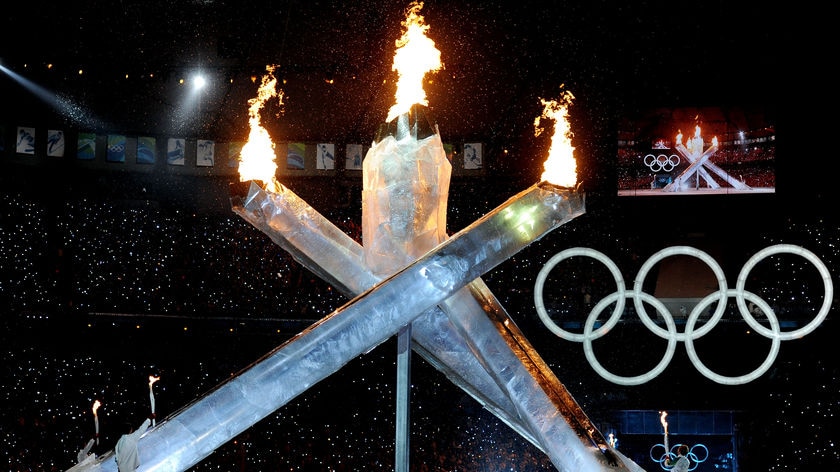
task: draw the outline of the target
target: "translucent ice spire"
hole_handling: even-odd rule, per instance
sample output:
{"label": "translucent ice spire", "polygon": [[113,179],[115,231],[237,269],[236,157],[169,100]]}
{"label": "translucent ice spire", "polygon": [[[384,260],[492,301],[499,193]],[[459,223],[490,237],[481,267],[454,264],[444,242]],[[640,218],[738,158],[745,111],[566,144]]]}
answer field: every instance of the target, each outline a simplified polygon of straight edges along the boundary
{"label": "translucent ice spire", "polygon": [[363,162],[362,224],[365,265],[377,276],[389,276],[446,239],[446,216],[451,166],[436,128],[428,120],[425,107],[415,104],[410,110],[384,125]]}

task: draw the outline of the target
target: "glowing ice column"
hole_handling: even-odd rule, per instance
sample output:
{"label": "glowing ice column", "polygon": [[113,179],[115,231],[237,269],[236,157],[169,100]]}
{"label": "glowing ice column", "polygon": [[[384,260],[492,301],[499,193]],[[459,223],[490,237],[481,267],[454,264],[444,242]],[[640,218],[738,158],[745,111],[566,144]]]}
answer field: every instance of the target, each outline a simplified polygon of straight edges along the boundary
{"label": "glowing ice column", "polygon": [[[377,276],[389,276],[441,242],[446,238],[446,208],[451,171],[451,166],[436,127],[426,120],[425,107],[415,105],[384,126],[363,162],[363,177],[362,226],[365,263]],[[408,472],[410,460],[410,431],[411,351],[409,347],[413,328],[410,323],[399,333],[398,340],[396,382],[396,405],[395,472]]]}
{"label": "glowing ice column", "polygon": [[378,277],[388,276],[401,269],[446,239],[446,216],[451,167],[438,132],[426,119],[423,107],[416,105],[383,127],[377,140],[368,152],[363,162],[363,177],[362,224],[365,265]]}
{"label": "glowing ice column", "polygon": [[[440,303],[465,285],[504,261],[549,232],[581,214],[579,197],[572,191],[541,182],[520,193],[394,275],[376,285],[274,350],[217,388],[151,429],[139,440],[141,471],[184,471],[210,454],[217,448],[281,407],[358,356],[378,346],[425,311]],[[111,453],[102,457],[90,470],[117,470]],[[602,470],[597,457],[590,455],[588,461],[578,460],[576,470]],[[572,455],[577,456],[584,445],[575,435],[575,441],[566,441]]]}

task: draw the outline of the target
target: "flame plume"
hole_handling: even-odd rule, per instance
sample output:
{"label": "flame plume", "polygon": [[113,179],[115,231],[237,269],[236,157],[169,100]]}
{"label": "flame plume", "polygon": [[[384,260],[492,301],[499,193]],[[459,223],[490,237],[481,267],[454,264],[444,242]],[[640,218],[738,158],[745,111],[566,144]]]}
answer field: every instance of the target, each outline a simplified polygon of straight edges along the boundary
{"label": "flame plume", "polygon": [[101,405],[101,403],[99,400],[95,400],[92,407],[92,412],[94,417],[95,429],[95,439],[97,446],[99,443],[99,425],[98,416],[97,412]]}
{"label": "flame plume", "polygon": [[277,165],[275,161],[274,145],[268,132],[261,124],[261,111],[269,99],[277,97],[279,106],[283,105],[283,90],[277,90],[277,80],[274,74],[276,66],[268,65],[266,69],[267,73],[263,77],[256,97],[249,100],[249,116],[250,132],[248,140],[240,152],[240,159],[238,168],[241,181],[258,180],[266,184],[273,181],[276,173]]}
{"label": "flame plume", "polygon": [[406,20],[402,23],[404,27],[404,32],[401,38],[396,41],[397,49],[395,53],[392,69],[398,72],[399,77],[397,83],[396,102],[389,111],[386,122],[390,121],[404,113],[408,112],[413,104],[429,105],[422,84],[423,78],[427,72],[439,70],[442,66],[439,50],[435,47],[435,43],[425,35],[430,26],[424,24],[424,19],[419,13],[423,6],[423,2],[415,1],[409,7]]}
{"label": "flame plume", "polygon": [[572,133],[568,119],[568,108],[575,97],[568,91],[561,94],[560,101],[540,99],[544,109],[541,116],[535,119],[535,136],[539,136],[545,129],[541,126],[541,119],[549,119],[554,120],[554,131],[548,157],[544,164],[544,171],[540,179],[559,186],[573,187],[577,184],[576,165],[573,153],[575,148],[571,144]]}

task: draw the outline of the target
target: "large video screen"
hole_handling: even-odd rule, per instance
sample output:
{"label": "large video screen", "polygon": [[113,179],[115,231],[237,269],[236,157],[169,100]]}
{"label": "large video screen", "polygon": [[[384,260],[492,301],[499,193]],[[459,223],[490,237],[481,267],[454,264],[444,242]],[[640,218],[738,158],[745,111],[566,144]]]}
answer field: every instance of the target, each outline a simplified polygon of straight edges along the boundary
{"label": "large video screen", "polygon": [[680,108],[661,108],[644,111],[637,116],[628,116],[619,121],[617,183],[619,196],[719,195],[726,194],[774,193],[776,184],[775,161],[775,127],[771,116],[766,109],[751,107],[686,107]]}

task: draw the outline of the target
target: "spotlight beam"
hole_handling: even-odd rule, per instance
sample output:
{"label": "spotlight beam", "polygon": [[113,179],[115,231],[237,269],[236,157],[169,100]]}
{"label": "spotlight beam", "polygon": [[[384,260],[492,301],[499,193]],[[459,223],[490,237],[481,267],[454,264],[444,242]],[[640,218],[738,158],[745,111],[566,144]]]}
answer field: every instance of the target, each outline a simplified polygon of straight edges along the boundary
{"label": "spotlight beam", "polygon": [[90,127],[102,127],[102,122],[91,115],[90,112],[66,97],[58,95],[0,64],[0,70],[7,75],[37,98],[45,103],[75,124]]}

